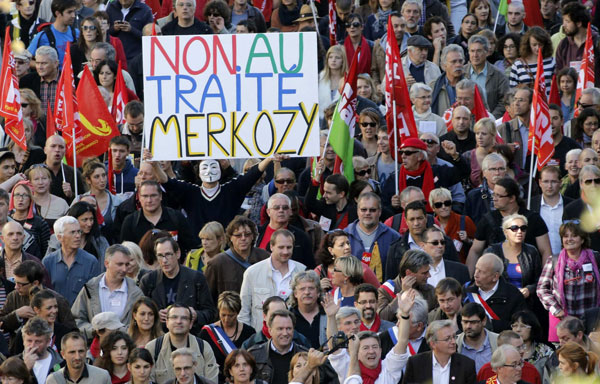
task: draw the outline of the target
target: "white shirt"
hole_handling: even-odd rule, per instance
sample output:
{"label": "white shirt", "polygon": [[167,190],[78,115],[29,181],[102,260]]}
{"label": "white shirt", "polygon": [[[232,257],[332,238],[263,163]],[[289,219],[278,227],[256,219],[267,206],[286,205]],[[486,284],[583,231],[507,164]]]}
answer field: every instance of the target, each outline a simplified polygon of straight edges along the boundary
{"label": "white shirt", "polygon": [[480,289],[478,290],[481,297],[484,301],[488,301],[486,300],[493,295],[497,290],[499,285],[499,280],[490,291],[483,291]]}
{"label": "white shirt", "polygon": [[557,254],[562,250],[561,239],[559,233],[559,229],[562,223],[562,217],[564,209],[564,202],[562,196],[559,195],[559,201],[554,207],[546,203],[542,194],[539,214],[544,220],[548,228],[548,233],[551,245],[552,253]]}
{"label": "white shirt", "polygon": [[422,248],[417,244],[412,236],[409,231],[408,242],[409,248],[412,249],[422,250]]}
{"label": "white shirt", "polygon": [[432,359],[433,365],[432,374],[433,384],[449,384],[450,373],[451,357],[447,362],[446,366],[443,366],[437,362],[436,356],[432,352]]}
{"label": "white shirt", "polygon": [[436,287],[439,281],[445,278],[446,277],[445,270],[445,265],[443,260],[441,260],[436,268],[432,265],[434,264],[430,264],[430,276],[427,281],[428,284],[434,287]]}
{"label": "white shirt", "polygon": [[294,269],[294,267],[291,260],[288,260],[288,272],[283,276],[280,271],[274,268],[270,258],[269,263],[272,271],[273,281],[277,291],[277,295],[284,299],[286,299],[290,296],[291,292],[290,285],[292,277],[292,273]]}
{"label": "white shirt", "polygon": [[126,280],[124,279],[120,287],[111,292],[110,288],[106,284],[106,274],[104,274],[99,283],[99,295],[102,312],[113,312],[120,318],[125,310],[127,302],[127,298],[128,292]]}
{"label": "white shirt", "polygon": [[50,369],[50,365],[52,360],[52,356],[49,352],[48,355],[45,359],[41,359],[37,360],[34,364],[33,371],[36,377],[38,383],[45,383]]}

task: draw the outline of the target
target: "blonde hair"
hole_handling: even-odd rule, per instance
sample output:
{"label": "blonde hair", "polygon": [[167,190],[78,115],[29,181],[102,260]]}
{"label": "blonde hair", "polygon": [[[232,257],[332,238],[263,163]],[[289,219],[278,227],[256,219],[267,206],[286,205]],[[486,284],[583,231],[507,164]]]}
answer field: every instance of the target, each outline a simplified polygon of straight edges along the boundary
{"label": "blonde hair", "polygon": [[341,272],[344,276],[349,277],[349,282],[355,285],[362,283],[363,279],[363,269],[360,261],[356,257],[352,256],[344,256],[338,258],[334,261],[334,265],[338,266]]}
{"label": "blonde hair", "polygon": [[483,118],[478,121],[474,124],[473,130],[475,133],[479,130],[482,129],[484,130],[491,135],[495,137],[497,134],[497,130],[496,126],[495,121],[490,118]]}
{"label": "blonde hair", "polygon": [[205,224],[200,231],[198,235],[199,237],[206,236],[214,236],[220,243],[220,249],[223,249],[225,246],[225,234],[223,226],[219,222],[213,221]]}
{"label": "blonde hair", "polygon": [[334,45],[329,48],[326,54],[325,61],[324,69],[322,73],[323,73],[323,80],[329,81],[331,77],[331,72],[328,64],[328,60],[331,54],[336,53],[340,55],[342,59],[342,66],[341,71],[344,75],[348,69],[348,62],[345,50],[342,45]]}
{"label": "blonde hair", "polygon": [[448,199],[452,200],[452,196],[450,191],[448,189],[444,188],[438,188],[431,190],[429,197],[429,202],[430,206],[433,206],[435,200],[442,198]]}

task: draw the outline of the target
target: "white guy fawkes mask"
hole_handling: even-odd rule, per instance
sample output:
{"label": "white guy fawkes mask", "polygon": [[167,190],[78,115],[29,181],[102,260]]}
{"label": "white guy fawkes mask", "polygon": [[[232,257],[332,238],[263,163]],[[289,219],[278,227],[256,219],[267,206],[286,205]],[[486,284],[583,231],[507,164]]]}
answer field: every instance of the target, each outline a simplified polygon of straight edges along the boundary
{"label": "white guy fawkes mask", "polygon": [[203,182],[213,183],[219,181],[221,177],[221,171],[220,166],[217,160],[203,160],[200,164],[199,173],[200,177]]}

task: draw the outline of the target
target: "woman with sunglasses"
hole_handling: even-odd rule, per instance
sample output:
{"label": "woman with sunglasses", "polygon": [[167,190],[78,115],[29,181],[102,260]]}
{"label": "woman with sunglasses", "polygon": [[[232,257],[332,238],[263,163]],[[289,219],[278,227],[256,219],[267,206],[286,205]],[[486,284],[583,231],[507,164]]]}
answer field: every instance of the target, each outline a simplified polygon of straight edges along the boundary
{"label": "woman with sunglasses", "polygon": [[520,289],[523,295],[531,303],[535,296],[536,287],[541,271],[541,258],[537,250],[534,246],[525,243],[525,238],[528,227],[528,221],[525,216],[518,214],[513,214],[504,218],[502,222],[502,228],[506,239],[500,243],[493,244],[484,251],[484,253],[493,253],[500,257],[503,261],[505,266],[503,275],[506,280]]}
{"label": "woman with sunglasses", "polygon": [[558,341],[555,327],[558,322],[566,316],[573,316],[581,318],[584,314],[585,309],[600,306],[600,273],[598,269],[600,262],[600,254],[590,248],[590,237],[576,222],[569,221],[561,225],[559,232],[563,248],[558,256],[549,257],[544,266],[537,287],[537,295],[545,309],[549,312],[550,326],[550,332],[548,340],[552,342]]}
{"label": "woman with sunglasses", "polygon": [[83,62],[90,62],[91,58],[90,56],[93,45],[104,40],[102,35],[100,23],[93,17],[87,17],[82,20],[80,28],[81,32],[76,44],[71,47],[72,51],[72,55],[77,55],[81,58]]}
{"label": "woman with sunglasses", "polygon": [[234,32],[236,28],[231,25],[231,11],[226,2],[222,0],[211,0],[205,5],[203,14],[206,21],[215,34],[228,34]]}
{"label": "woman with sunglasses", "polygon": [[365,108],[367,109],[362,110],[359,116],[359,122],[361,135],[360,140],[363,146],[367,152],[369,158],[374,157],[377,153],[377,134],[380,122],[378,113],[374,109],[370,108]]}
{"label": "woman with sunglasses", "polygon": [[[321,264],[316,267],[315,272],[320,276],[322,289],[327,292],[336,289],[332,282],[334,267],[334,263],[337,258],[347,256],[351,256],[351,248],[347,232],[340,230],[335,230],[324,235],[321,242],[321,246],[316,255],[317,260],[321,260]],[[363,271],[363,278],[365,283],[368,283],[378,288],[380,284],[374,272],[364,263],[360,263]]]}
{"label": "woman with sunglasses", "polygon": [[[44,162],[46,158],[44,151],[40,146],[35,145],[34,140],[34,126],[33,121],[29,118],[23,118],[23,124],[27,149],[23,149],[12,140],[8,144],[8,149],[14,154],[16,163],[16,173],[21,173],[25,171],[35,164],[39,164]],[[28,109],[23,105],[29,105],[26,103],[21,103],[22,109]]]}
{"label": "woman with sunglasses", "polygon": [[335,304],[340,303],[341,306],[354,306],[354,294],[356,286],[363,283],[363,273],[362,262],[357,258],[353,256],[343,256],[334,260],[334,267],[331,282],[333,286],[337,286],[333,292],[333,297]]}
{"label": "woman with sunglasses", "polygon": [[464,263],[468,254],[468,251],[474,238],[476,230],[476,226],[470,217],[465,215],[460,215],[452,210],[452,199],[451,192],[445,188],[436,188],[431,191],[429,197],[429,202],[434,212],[435,217],[438,221],[445,234],[452,239],[456,248],[459,253],[460,260]]}
{"label": "woman with sunglasses", "polygon": [[[39,147],[42,151],[42,155],[44,155],[43,150],[46,140],[46,119],[42,111],[40,99],[37,96],[31,89],[23,88],[19,90],[21,98],[21,104],[24,122],[27,117],[31,121],[32,125],[31,129],[32,137],[31,139],[33,144]],[[45,156],[44,159],[40,161],[31,164],[35,164],[45,161]],[[30,146],[28,141],[28,147]]]}

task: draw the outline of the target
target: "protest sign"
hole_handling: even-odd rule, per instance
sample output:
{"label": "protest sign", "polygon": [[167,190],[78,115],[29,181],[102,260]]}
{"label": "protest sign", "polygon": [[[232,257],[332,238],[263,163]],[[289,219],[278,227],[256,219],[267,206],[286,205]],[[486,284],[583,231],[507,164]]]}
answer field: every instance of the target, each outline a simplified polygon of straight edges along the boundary
{"label": "protest sign", "polygon": [[233,158],[268,157],[276,153],[292,156],[319,156],[319,144],[317,44],[315,32],[300,33],[238,34],[186,36],[149,36],[143,38],[144,70],[145,109],[144,130],[146,147],[150,149],[155,160],[189,160]]}

